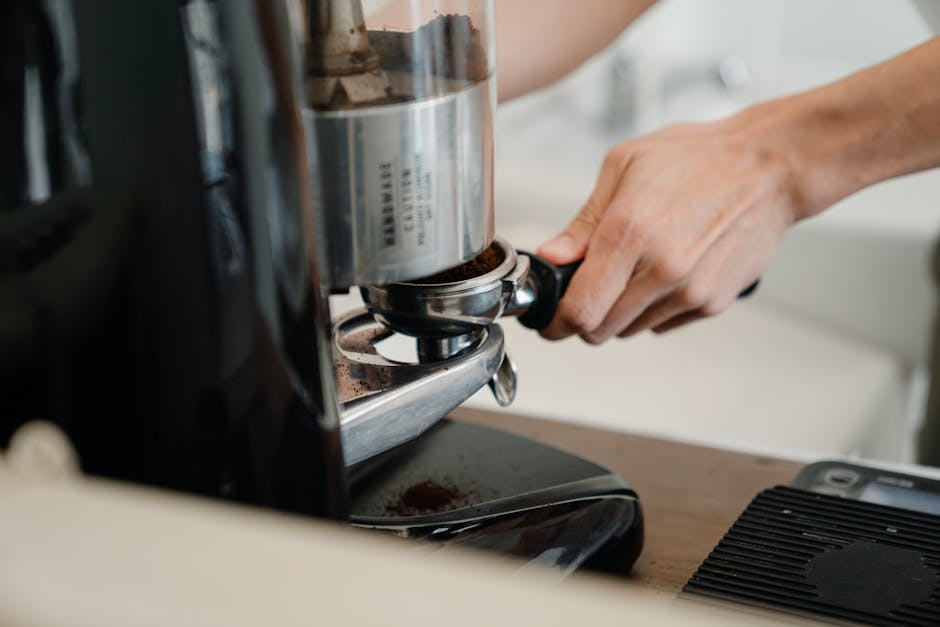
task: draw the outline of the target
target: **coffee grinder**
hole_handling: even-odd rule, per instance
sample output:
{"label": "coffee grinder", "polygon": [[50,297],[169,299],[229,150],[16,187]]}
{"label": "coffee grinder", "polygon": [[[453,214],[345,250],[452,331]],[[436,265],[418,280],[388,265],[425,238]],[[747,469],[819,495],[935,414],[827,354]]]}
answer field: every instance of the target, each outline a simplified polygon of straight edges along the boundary
{"label": "coffee grinder", "polygon": [[[516,250],[493,234],[492,146],[495,87],[493,9],[488,0],[392,2],[365,12],[358,0],[192,0],[174,3],[128,3],[123,0],[11,0],[0,7],[1,123],[12,147],[0,159],[0,437],[5,445],[27,421],[51,421],[69,437],[86,472],[294,512],[344,519],[355,525],[454,546],[489,548],[569,570],[589,564],[626,571],[640,549],[643,524],[636,496],[623,479],[590,462],[516,436],[443,418],[484,384],[506,405],[514,395],[517,372],[506,354],[498,317],[513,315],[535,329],[547,323],[571,273]],[[359,287],[367,308],[332,318],[326,295]],[[383,354],[382,342],[394,335],[414,338],[414,359],[394,359]]]}
{"label": "coffee grinder", "polygon": [[[319,2],[307,54],[307,125],[316,144],[315,195],[324,222],[319,230],[330,259],[329,289],[341,291],[358,285],[366,308],[341,315],[332,330],[344,458],[351,471],[351,520],[355,524],[451,544],[493,547],[568,570],[590,562],[628,568],[639,548],[640,512],[635,496],[624,481],[596,465],[516,436],[441,419],[481,387],[488,384],[500,405],[510,404],[516,391],[516,370],[505,350],[498,318],[515,314],[526,327],[539,328],[548,323],[575,267],[556,268],[531,254],[519,253],[493,233],[492,169],[495,80],[492,2],[472,1],[391,2],[366,19],[357,2]],[[414,339],[414,358],[404,361],[383,356],[382,343],[395,333]]]}

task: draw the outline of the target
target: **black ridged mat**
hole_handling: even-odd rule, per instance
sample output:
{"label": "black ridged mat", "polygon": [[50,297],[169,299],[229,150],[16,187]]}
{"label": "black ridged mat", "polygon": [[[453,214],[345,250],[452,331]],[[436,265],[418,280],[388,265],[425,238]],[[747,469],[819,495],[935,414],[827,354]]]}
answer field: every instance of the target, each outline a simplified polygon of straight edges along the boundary
{"label": "black ridged mat", "polygon": [[787,487],[778,487],[762,491],[749,505],[684,587],[684,591],[843,621],[881,625],[940,625],[940,516],[925,514]]}

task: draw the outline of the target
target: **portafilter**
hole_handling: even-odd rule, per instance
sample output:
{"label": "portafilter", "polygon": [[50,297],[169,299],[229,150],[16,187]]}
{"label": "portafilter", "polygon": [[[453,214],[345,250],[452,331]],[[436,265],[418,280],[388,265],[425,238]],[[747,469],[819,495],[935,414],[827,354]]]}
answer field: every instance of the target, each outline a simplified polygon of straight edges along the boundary
{"label": "portafilter", "polygon": [[[518,316],[520,323],[529,328],[539,330],[547,326],[554,316],[558,305],[581,261],[561,266],[555,265],[531,253],[516,250],[498,236],[484,252],[467,263],[429,277],[412,281],[361,287],[361,294],[368,310],[376,319],[393,330],[419,339],[431,339],[465,335],[489,326],[500,316]],[[755,291],[759,283],[759,278],[738,295],[744,299]]]}
{"label": "portafilter", "polygon": [[557,305],[580,262],[564,266],[556,266],[533,254],[516,250],[498,236],[483,253],[469,262],[429,277],[413,281],[361,287],[361,293],[368,311],[378,320],[394,331],[420,339],[431,339],[465,335],[489,327],[500,316],[518,316],[520,323],[529,328],[540,329],[547,325],[554,315]]}

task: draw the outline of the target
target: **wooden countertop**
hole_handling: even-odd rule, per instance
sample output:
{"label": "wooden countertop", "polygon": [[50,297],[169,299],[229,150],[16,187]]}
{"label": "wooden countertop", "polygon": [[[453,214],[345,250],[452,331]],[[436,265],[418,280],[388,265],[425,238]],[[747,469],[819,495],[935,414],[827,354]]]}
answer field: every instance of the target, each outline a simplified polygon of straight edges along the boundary
{"label": "wooden countertop", "polygon": [[632,576],[644,585],[660,591],[678,592],[752,498],[762,489],[791,482],[801,467],[799,463],[593,428],[508,414],[460,408],[452,414],[452,418],[516,433],[579,455],[615,471],[630,482],[639,495],[645,518],[645,544]]}

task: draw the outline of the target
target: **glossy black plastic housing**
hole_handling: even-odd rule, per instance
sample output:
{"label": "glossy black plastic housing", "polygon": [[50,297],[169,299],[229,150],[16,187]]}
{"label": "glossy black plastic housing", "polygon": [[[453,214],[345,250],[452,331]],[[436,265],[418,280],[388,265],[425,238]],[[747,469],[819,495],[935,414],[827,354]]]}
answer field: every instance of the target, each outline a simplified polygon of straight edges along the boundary
{"label": "glossy black plastic housing", "polygon": [[627,574],[643,546],[643,523],[639,500],[629,485],[620,477],[591,462],[540,443],[492,429],[446,419],[419,438],[354,471],[350,494],[352,524],[453,546],[473,547],[502,552],[559,569],[566,575],[577,568],[586,567]]}
{"label": "glossy black plastic housing", "polygon": [[566,290],[574,274],[581,265],[581,261],[561,266],[557,266],[531,253],[519,250],[519,254],[527,255],[530,260],[530,278],[534,282],[537,298],[530,308],[523,315],[519,316],[520,323],[528,328],[539,330],[547,326],[553,318],[558,305]]}
{"label": "glossy black plastic housing", "polygon": [[40,419],[57,423],[75,444],[84,471],[298,512],[344,516],[344,475],[330,371],[324,371],[319,356],[329,318],[317,287],[317,254],[304,237],[309,220],[302,145],[289,78],[285,2],[128,2],[124,0],[76,0],[72,2],[5,1],[0,4],[0,376],[0,449],[23,422]]}

